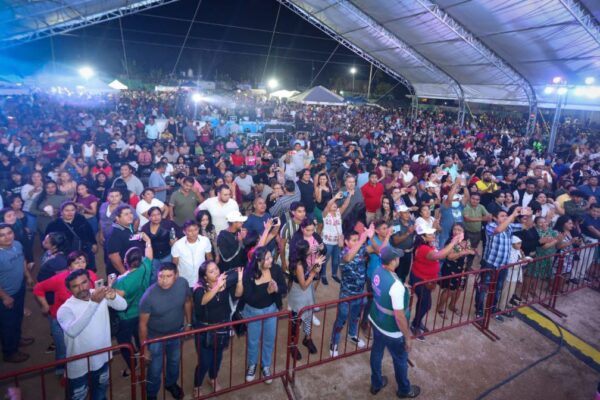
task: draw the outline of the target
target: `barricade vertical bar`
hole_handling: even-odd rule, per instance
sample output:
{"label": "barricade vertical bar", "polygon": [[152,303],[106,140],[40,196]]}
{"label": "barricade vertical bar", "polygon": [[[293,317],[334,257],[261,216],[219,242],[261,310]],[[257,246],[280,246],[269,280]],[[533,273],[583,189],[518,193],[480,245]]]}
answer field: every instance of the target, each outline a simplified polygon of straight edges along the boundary
{"label": "barricade vertical bar", "polygon": [[567,316],[556,309],[556,301],[559,293],[564,283],[564,278],[562,272],[564,267],[565,255],[561,253],[558,258],[558,263],[557,268],[554,279],[552,284],[551,297],[548,305],[545,305],[549,310],[556,314],[560,316]]}
{"label": "barricade vertical bar", "polygon": [[135,350],[131,344],[130,353],[130,366],[131,387],[130,392],[131,390],[131,399],[136,400],[137,400],[137,373],[136,369]]}
{"label": "barricade vertical bar", "polygon": [[146,343],[142,343],[140,353],[141,357],[140,358],[140,376],[141,390],[141,394],[142,400],[147,398],[147,390],[146,383],[147,379],[146,374],[146,359],[145,355],[146,351],[148,351]]}

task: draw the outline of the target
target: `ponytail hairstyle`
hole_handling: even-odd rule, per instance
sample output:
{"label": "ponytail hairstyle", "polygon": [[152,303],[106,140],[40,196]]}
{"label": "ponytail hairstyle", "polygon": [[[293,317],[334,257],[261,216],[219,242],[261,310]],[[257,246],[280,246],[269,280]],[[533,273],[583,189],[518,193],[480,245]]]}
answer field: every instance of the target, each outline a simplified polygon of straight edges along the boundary
{"label": "ponytail hairstyle", "polygon": [[143,256],[142,252],[139,248],[135,247],[128,249],[125,255],[125,264],[128,270],[131,270],[137,268],[141,265],[143,260]]}

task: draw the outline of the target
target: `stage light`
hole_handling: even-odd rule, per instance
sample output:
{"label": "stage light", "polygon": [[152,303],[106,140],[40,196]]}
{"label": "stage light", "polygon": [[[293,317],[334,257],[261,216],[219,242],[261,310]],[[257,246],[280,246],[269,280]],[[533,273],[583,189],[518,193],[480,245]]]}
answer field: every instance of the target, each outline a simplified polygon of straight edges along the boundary
{"label": "stage light", "polygon": [[78,72],[79,72],[80,76],[87,80],[94,76],[95,72],[94,71],[91,67],[87,66],[84,66],[80,68]]}
{"label": "stage light", "polygon": [[350,69],[350,73],[353,74],[353,75],[357,73],[357,69],[355,67],[351,67]]}
{"label": "stage light", "polygon": [[593,86],[595,87],[591,87],[587,88],[587,93],[586,93],[588,97],[594,99],[600,97],[600,86]]}
{"label": "stage light", "polygon": [[593,77],[586,77],[585,80],[585,84],[588,85],[593,85],[595,82],[595,78]]}
{"label": "stage light", "polygon": [[586,93],[586,89],[585,87],[577,86],[574,90],[574,95],[579,96],[581,96],[585,94]]}
{"label": "stage light", "polygon": [[555,77],[554,77],[552,81],[554,84],[558,84],[562,82],[562,78],[559,76]]}
{"label": "stage light", "polygon": [[553,94],[554,92],[554,88],[550,86],[546,86],[544,90],[544,93],[548,95]]}
{"label": "stage light", "polygon": [[192,95],[192,101],[196,103],[202,101],[202,95],[199,93],[195,93],[193,94]]}
{"label": "stage light", "polygon": [[342,90],[341,89],[339,93],[341,93],[339,94],[343,96],[344,95],[344,91]]}
{"label": "stage light", "polygon": [[558,87],[557,94],[560,95],[565,95],[567,93],[568,89],[565,87],[560,87],[559,89]]}
{"label": "stage light", "polygon": [[277,88],[279,85],[278,79],[272,78],[268,80],[267,83],[268,88],[272,90]]}

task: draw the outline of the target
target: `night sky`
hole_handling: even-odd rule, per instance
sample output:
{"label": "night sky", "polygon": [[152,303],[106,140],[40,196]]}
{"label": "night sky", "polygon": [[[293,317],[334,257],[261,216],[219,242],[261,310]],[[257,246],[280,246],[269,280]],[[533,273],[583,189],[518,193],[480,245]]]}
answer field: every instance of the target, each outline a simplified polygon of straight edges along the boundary
{"label": "night sky", "polygon": [[[308,86],[338,43],[282,5],[266,70],[264,74],[266,57],[279,5],[275,0],[203,0],[177,68],[179,73],[190,68],[207,80],[230,78],[235,81],[246,81],[254,86],[272,77],[278,77],[283,89],[302,89]],[[127,56],[131,78],[143,78],[162,76],[171,72],[197,5],[197,0],[182,0],[175,3],[137,13],[122,19]],[[67,65],[90,64],[106,75],[124,76],[123,51],[118,19],[74,31],[53,38],[55,62]],[[369,73],[369,65],[343,46],[340,46],[314,83],[349,91],[353,85],[349,68],[357,66],[355,92],[365,91]],[[9,49],[6,55],[17,60],[22,74],[48,65],[52,61],[51,42],[48,38]],[[398,83],[380,71],[376,71],[372,91],[379,85],[380,93]],[[401,95],[404,90],[399,84],[393,94]],[[6,65],[1,72],[7,74]]]}

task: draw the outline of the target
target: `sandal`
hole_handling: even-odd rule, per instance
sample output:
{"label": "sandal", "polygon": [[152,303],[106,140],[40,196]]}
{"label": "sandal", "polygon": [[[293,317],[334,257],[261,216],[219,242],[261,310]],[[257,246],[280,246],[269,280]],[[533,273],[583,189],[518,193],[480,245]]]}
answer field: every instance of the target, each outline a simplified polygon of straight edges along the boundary
{"label": "sandal", "polygon": [[447,319],[446,312],[443,310],[439,310],[438,313],[442,319],[445,319],[443,320]]}

